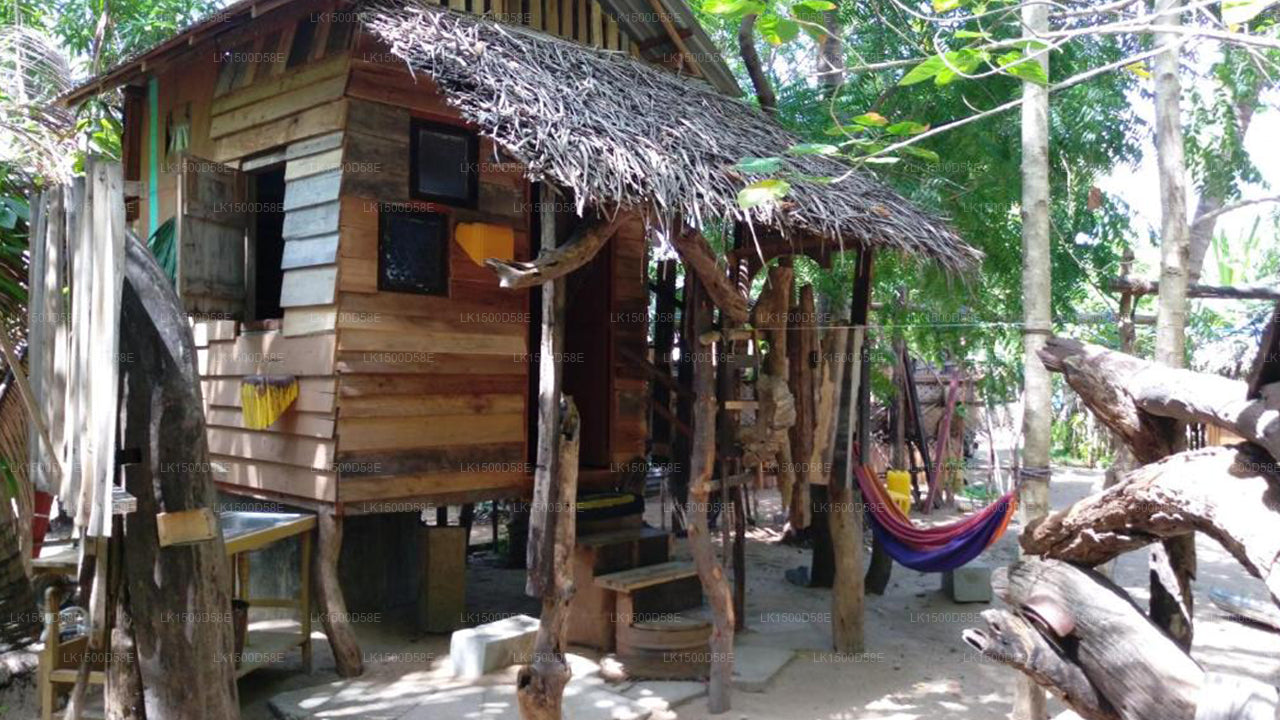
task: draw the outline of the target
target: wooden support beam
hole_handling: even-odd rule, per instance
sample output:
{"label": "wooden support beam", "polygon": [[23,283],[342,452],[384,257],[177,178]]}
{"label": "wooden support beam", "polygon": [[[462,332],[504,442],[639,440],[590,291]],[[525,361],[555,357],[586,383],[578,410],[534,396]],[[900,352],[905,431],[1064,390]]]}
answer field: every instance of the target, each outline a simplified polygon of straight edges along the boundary
{"label": "wooden support beam", "polygon": [[490,258],[485,261],[486,265],[498,275],[502,287],[512,289],[522,289],[549,282],[565,276],[590,262],[609,239],[613,236],[623,219],[622,213],[616,213],[612,218],[606,219],[599,218],[583,219],[564,244],[543,248],[536,259],[528,262],[506,261]]}
{"label": "wooden support beam", "polygon": [[543,587],[542,610],[531,662],[520,669],[517,676],[517,697],[521,720],[561,720],[564,689],[572,675],[565,654],[570,605],[574,592],[572,561],[576,536],[576,505],[580,432],[580,418],[571,398],[561,396],[559,406],[560,427],[554,429],[556,460],[555,495],[561,504],[552,507],[533,507],[531,527],[550,528],[554,554],[542,559],[550,569],[551,583]]}
{"label": "wooden support beam", "polygon": [[[1224,299],[1280,300],[1280,286],[1268,285],[1242,286],[1213,286],[1196,283],[1188,286],[1187,293],[1188,298]],[[1112,278],[1108,283],[1108,288],[1114,292],[1131,294],[1135,296],[1152,295],[1158,294],[1160,285],[1157,281],[1126,277]]]}
{"label": "wooden support beam", "polygon": [[[696,275],[707,294],[732,324],[743,325],[748,320],[748,307],[746,299],[735,288],[717,262],[714,252],[700,232],[695,229],[687,229],[682,232],[673,233],[672,242],[675,249],[688,269]],[[699,332],[710,330],[710,325]]]}
{"label": "wooden support beam", "polygon": [[[796,420],[790,431],[791,459],[796,462],[803,462],[811,456],[814,436],[815,413],[814,404],[813,358],[817,353],[816,329],[813,322],[816,312],[812,285],[801,288],[799,304],[792,306],[791,315],[797,321],[789,323],[787,347],[789,362],[790,389],[795,401]],[[810,523],[810,507],[808,478],[798,473],[792,494],[789,517],[790,531],[795,534],[804,531]]]}
{"label": "wooden support beam", "polygon": [[322,626],[328,638],[335,661],[337,674],[341,677],[355,677],[363,674],[363,657],[354,633],[347,619],[349,615],[338,575],[338,564],[342,540],[342,518],[336,514],[331,506],[323,506],[317,514],[317,541],[312,574],[315,579],[316,602],[319,608]]}
{"label": "wooden support beam", "polygon": [[[727,712],[730,707],[730,692],[732,684],[733,649],[735,621],[732,596],[723,567],[717,558],[711,540],[707,516],[710,505],[711,481],[714,469],[716,404],[715,393],[715,368],[708,353],[695,353],[693,360],[693,390],[696,397],[693,408],[695,434],[690,455],[690,479],[687,518],[689,547],[705,594],[712,610],[713,626],[709,646],[711,656],[708,707],[712,714]],[[695,333],[707,329],[711,322],[711,308],[699,292],[692,298],[686,295],[687,307],[691,306]]]}
{"label": "wooden support beam", "polygon": [[[542,286],[542,307],[539,352],[538,436],[533,507],[542,510],[531,514],[528,534],[526,591],[531,597],[546,598],[555,589],[556,528],[559,514],[546,511],[565,501],[572,502],[573,498],[562,498],[557,484],[561,422],[562,366],[565,320],[565,283],[562,278]],[[558,251],[558,229],[555,213],[545,209],[540,215],[541,257]],[[554,208],[552,187],[544,183],[539,187],[543,208]]]}
{"label": "wooden support beam", "polygon": [[851,305],[851,325],[853,329],[848,344],[847,380],[843,383],[844,392],[840,404],[845,420],[843,438],[836,437],[843,445],[843,452],[836,457],[829,489],[831,504],[829,524],[835,561],[835,574],[832,596],[832,646],[837,652],[860,653],[864,645],[863,515],[860,494],[853,479],[854,463],[862,463],[868,446],[863,445],[855,452],[854,437],[866,430],[869,420],[860,410],[867,364],[865,358],[866,325],[871,295],[873,252],[865,248],[859,255]]}

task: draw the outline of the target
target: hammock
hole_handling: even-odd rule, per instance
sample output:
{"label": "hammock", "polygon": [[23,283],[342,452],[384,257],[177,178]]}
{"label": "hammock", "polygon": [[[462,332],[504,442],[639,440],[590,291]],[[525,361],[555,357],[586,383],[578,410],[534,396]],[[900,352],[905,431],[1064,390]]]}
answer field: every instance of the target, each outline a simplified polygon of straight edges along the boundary
{"label": "hammock", "polygon": [[857,467],[855,472],[865,500],[873,531],[887,553],[902,565],[923,572],[938,572],[956,569],[971,561],[1004,533],[1016,508],[1016,488],[974,515],[949,525],[922,529],[915,526],[896,506],[888,496],[888,492],[865,467]]}

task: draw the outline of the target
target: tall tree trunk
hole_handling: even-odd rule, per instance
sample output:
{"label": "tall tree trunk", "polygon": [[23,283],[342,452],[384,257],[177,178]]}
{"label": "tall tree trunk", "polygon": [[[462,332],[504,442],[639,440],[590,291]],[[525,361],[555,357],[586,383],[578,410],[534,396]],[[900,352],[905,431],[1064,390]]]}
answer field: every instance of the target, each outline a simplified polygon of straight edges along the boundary
{"label": "tall tree trunk", "polygon": [[[1051,388],[1049,373],[1038,359],[1038,352],[1051,332],[1051,282],[1049,193],[1049,97],[1047,87],[1024,81],[1021,123],[1022,147],[1022,214],[1024,334],[1024,397],[1022,477],[1020,495],[1024,524],[1047,513],[1050,450]],[[1020,676],[1015,689],[1013,716],[1017,720],[1041,720],[1047,716],[1044,692],[1031,680]],[[1033,37],[1049,29],[1046,5],[1030,4],[1023,7],[1024,36]],[[1045,53],[1037,60],[1048,74],[1048,57]]]}
{"label": "tall tree trunk", "polygon": [[[1177,368],[1185,366],[1187,299],[1190,244],[1186,202],[1186,174],[1180,113],[1180,93],[1179,68],[1181,36],[1173,33],[1161,33],[1156,39],[1167,47],[1154,58],[1155,91],[1156,144],[1160,181],[1162,217],[1161,261],[1156,330],[1156,361]],[[1190,648],[1192,637],[1191,617],[1192,609],[1191,583],[1196,566],[1194,534],[1169,540],[1153,550],[1151,558],[1151,615],[1154,622],[1165,629],[1183,648]],[[1158,24],[1180,25],[1182,0],[1158,0],[1157,8],[1165,12]],[[1181,427],[1174,430],[1176,440],[1181,440],[1183,433]]]}
{"label": "tall tree trunk", "polygon": [[776,113],[776,96],[764,70],[763,65],[755,44],[754,29],[758,15],[753,13],[744,16],[741,21],[738,32],[739,51],[751,81],[761,109],[767,114],[772,115]]}
{"label": "tall tree trunk", "polygon": [[[1190,227],[1188,280],[1193,284],[1199,281],[1202,273],[1204,260],[1218,222],[1216,216],[1202,222],[1198,219],[1223,208],[1226,204],[1226,198],[1209,188],[1204,188],[1201,193],[1195,214],[1196,219]],[[1255,87],[1237,99],[1235,119],[1238,134],[1243,142],[1255,111],[1260,87]]]}
{"label": "tall tree trunk", "polygon": [[[708,519],[715,448],[716,399],[714,392],[715,369],[707,351],[696,352],[693,363],[694,418],[694,435],[690,463],[689,501],[687,510],[688,542],[702,587],[712,611],[713,627],[709,644],[710,658],[708,709],[714,715],[730,710],[730,692],[732,685],[733,651],[735,618],[731,593],[724,570],[711,543]],[[699,287],[696,292],[685,294],[686,311],[694,314],[695,339],[711,327],[711,310],[704,292]]]}
{"label": "tall tree trunk", "polygon": [[818,81],[828,99],[833,98],[845,81],[845,70],[844,49],[840,39],[842,27],[839,18],[839,1],[833,3],[836,7],[822,12],[825,33],[817,45],[817,59]]}

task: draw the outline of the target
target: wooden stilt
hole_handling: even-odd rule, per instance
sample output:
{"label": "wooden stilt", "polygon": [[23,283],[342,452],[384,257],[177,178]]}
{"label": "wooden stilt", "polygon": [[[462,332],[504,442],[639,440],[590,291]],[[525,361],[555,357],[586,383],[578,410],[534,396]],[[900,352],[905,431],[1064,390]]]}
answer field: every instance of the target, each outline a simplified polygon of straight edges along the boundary
{"label": "wooden stilt", "polygon": [[[860,252],[851,307],[851,325],[853,329],[848,342],[850,362],[846,364],[840,408],[845,418],[845,435],[837,437],[844,447],[831,474],[829,490],[831,500],[830,529],[835,564],[832,598],[832,621],[833,647],[837,652],[850,653],[861,652],[864,644],[863,619],[864,612],[863,535],[861,494],[852,478],[853,464],[863,462],[860,454],[867,452],[868,444],[860,444],[860,453],[855,454],[853,444],[854,435],[868,435],[869,394],[865,394],[864,379],[868,376],[864,352],[872,276],[872,251],[864,250]],[[868,401],[865,414],[861,400],[865,396]]]}
{"label": "wooden stilt", "polygon": [[[559,720],[562,716],[562,697],[571,674],[564,652],[570,604],[574,593],[572,560],[576,531],[576,509],[573,500],[577,491],[579,432],[579,417],[571,399],[565,397],[561,407],[561,425],[558,431],[556,476],[559,496],[567,499],[567,507],[554,507],[542,509],[547,514],[554,514],[554,560],[552,570],[552,582],[542,597],[542,611],[534,649],[533,662],[520,669],[517,679],[517,697],[522,720]],[[533,526],[547,525],[536,521],[540,513],[535,512]]]}
{"label": "wooden stilt", "polygon": [[[710,538],[706,510],[709,506],[715,449],[715,428],[716,406],[714,391],[714,368],[707,352],[695,354],[693,364],[693,389],[696,398],[693,409],[694,431],[690,471],[688,526],[689,544],[702,586],[712,610],[713,627],[709,645],[711,655],[708,706],[710,713],[717,714],[729,711],[735,620],[731,594],[723,568],[717,559]],[[702,292],[696,291],[685,298],[685,310],[693,314],[695,337],[711,327],[711,309]]]}
{"label": "wooden stilt", "polygon": [[329,640],[338,675],[342,677],[354,677],[363,674],[362,655],[354,633],[348,621],[349,616],[338,577],[338,562],[342,540],[342,520],[331,506],[324,506],[317,512],[317,531],[318,539],[314,561],[315,595],[323,628]]}
{"label": "wooden stilt", "polygon": [[[571,399],[564,397],[561,390],[565,319],[565,287],[562,279],[543,284],[540,347],[537,466],[535,474],[534,500],[529,523],[527,593],[541,599],[542,609],[532,662],[522,667],[517,676],[517,699],[522,720],[557,720],[561,719],[563,693],[571,674],[564,652],[570,603],[573,596],[573,558],[576,535],[576,504],[580,421]],[[557,231],[555,213],[543,212],[540,232],[545,253],[556,245]],[[545,206],[551,207],[548,185],[541,186]]]}

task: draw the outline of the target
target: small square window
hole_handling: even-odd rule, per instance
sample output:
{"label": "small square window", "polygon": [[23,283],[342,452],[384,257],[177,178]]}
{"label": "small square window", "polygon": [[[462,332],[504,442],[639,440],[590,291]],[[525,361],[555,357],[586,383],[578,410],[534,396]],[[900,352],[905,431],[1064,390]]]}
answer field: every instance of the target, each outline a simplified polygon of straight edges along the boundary
{"label": "small square window", "polygon": [[411,127],[410,196],[466,207],[475,207],[478,189],[478,138],[474,133],[448,126],[415,121]]}
{"label": "small square window", "polygon": [[449,275],[449,236],[447,216],[436,213],[417,211],[392,211],[384,208],[380,213],[379,271],[378,288],[382,291],[447,296]]}

